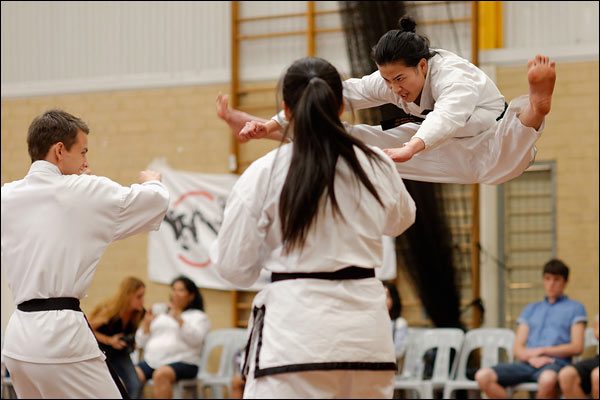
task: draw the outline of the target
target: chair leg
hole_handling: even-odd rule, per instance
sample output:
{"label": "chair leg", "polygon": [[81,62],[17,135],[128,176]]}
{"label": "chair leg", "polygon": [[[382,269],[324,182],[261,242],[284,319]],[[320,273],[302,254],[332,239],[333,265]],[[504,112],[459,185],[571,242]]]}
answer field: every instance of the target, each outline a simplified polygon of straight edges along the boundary
{"label": "chair leg", "polygon": [[430,382],[423,382],[418,390],[419,395],[420,399],[433,399],[433,384],[432,386]]}
{"label": "chair leg", "polygon": [[443,396],[444,399],[452,399],[452,396],[454,391],[452,388],[448,387],[444,387]]}

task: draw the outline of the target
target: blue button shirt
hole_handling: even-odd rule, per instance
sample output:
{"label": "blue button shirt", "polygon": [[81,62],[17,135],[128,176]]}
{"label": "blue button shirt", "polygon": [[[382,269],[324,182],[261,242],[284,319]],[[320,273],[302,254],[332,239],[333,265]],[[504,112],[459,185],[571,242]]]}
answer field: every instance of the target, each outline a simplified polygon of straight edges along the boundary
{"label": "blue button shirt", "polygon": [[[571,342],[571,328],[574,324],[582,322],[586,324],[587,320],[585,308],[581,303],[570,299],[564,294],[552,304],[548,302],[547,297],[542,301],[528,304],[516,322],[520,324],[522,323],[527,325],[529,329],[526,347],[531,348],[549,346],[555,346]],[[571,361],[567,357],[566,361]]]}

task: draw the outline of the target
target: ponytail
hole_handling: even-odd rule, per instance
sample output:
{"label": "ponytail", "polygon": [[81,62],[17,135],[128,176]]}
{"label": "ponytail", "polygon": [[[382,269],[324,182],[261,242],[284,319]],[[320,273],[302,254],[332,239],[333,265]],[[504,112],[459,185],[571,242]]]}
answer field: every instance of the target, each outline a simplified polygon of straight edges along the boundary
{"label": "ponytail", "polygon": [[339,117],[340,110],[343,104],[341,80],[337,71],[331,64],[321,58],[304,58],[293,64],[287,71],[283,84],[283,95],[285,103],[292,111],[290,122],[294,139],[291,163],[280,197],[279,211],[285,252],[290,252],[296,248],[302,248],[312,224],[316,221],[321,207],[328,197],[334,217],[339,214],[342,218],[335,193],[335,179],[337,162],[340,157],[347,163],[355,175],[383,207],[383,204],[376,190],[358,161],[354,148],[356,146],[371,160],[382,161],[380,157],[365,145],[348,134]]}

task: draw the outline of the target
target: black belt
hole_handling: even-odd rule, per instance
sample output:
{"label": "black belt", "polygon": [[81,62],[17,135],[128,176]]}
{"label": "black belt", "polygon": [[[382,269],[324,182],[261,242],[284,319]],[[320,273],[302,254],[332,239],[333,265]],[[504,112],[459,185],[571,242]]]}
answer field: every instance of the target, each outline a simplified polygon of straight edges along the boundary
{"label": "black belt", "polygon": [[23,302],[17,306],[18,310],[25,312],[32,312],[56,310],[70,310],[82,312],[79,299],[68,297],[60,297],[56,298],[34,299]]}
{"label": "black belt", "polygon": [[[57,310],[70,310],[82,312],[79,299],[70,297],[59,297],[55,298],[39,298],[26,301],[17,305],[17,309],[24,312],[33,312]],[[121,380],[116,372],[110,364],[108,358],[104,358],[111,376],[121,394],[123,399],[128,399],[130,398]],[[94,335],[95,336],[94,332],[84,313],[88,326]]]}
{"label": "black belt", "polygon": [[[418,117],[411,114],[406,113],[400,108],[394,111],[398,112],[396,116],[390,119],[384,120],[380,122],[382,130],[388,130],[407,123],[414,123],[421,124],[424,120],[424,118]],[[424,110],[423,115],[428,113],[432,110]]]}
{"label": "black belt", "polygon": [[[380,122],[382,130],[388,130],[399,126],[408,123],[412,123],[421,124],[425,119],[405,112],[401,109],[397,110],[397,112],[399,115],[390,119],[384,120]],[[503,118],[508,107],[508,103],[505,102],[503,111],[496,119],[496,121],[500,121]],[[421,115],[426,115],[433,110],[423,110]]]}
{"label": "black belt", "polygon": [[271,281],[273,282],[292,279],[313,279],[336,280],[364,279],[375,277],[375,271],[371,268],[365,268],[353,266],[350,266],[337,271],[331,272],[283,273],[273,272],[271,276]]}

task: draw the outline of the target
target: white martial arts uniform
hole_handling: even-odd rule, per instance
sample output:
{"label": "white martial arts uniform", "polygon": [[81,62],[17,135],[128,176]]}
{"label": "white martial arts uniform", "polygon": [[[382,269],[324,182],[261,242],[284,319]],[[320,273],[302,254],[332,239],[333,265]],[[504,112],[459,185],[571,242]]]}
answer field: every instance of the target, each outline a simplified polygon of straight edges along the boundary
{"label": "white martial arts uniform", "polygon": [[420,99],[420,104],[408,103],[390,89],[378,71],[361,78],[352,78],[343,82],[345,100],[349,102],[353,109],[364,109],[386,104],[394,104],[408,114],[425,119],[414,136],[423,140],[427,149],[435,147],[451,137],[464,137],[475,136],[491,128],[505,110],[505,100],[492,80],[481,70],[466,60],[450,52],[439,49],[432,49],[436,54],[428,60],[427,72]]}
{"label": "white martial arts uniform", "polygon": [[[255,296],[249,328],[253,332],[247,358],[249,367],[244,397],[392,397],[395,357],[383,284],[375,277],[351,280],[295,279],[272,282]],[[356,150],[359,161],[383,202],[383,208],[353,174],[344,161],[338,161],[335,182],[335,193],[343,217],[333,217],[329,201],[321,203],[319,214],[308,233],[303,249],[284,255],[278,206],[280,195],[290,164],[293,142],[274,150],[253,163],[237,181],[228,199],[223,222],[213,254],[216,269],[222,277],[238,286],[247,287],[256,281],[262,268],[277,273],[309,272],[332,272],[350,266],[372,269],[380,267],[382,262],[382,235],[398,236],[414,222],[415,206],[392,162],[380,149],[373,149],[384,159],[382,164],[370,163],[361,150]]]}
{"label": "white martial arts uniform", "polygon": [[[527,96],[522,96],[510,102],[504,117],[493,127],[477,136],[449,139],[430,150],[419,152],[406,162],[396,163],[397,169],[404,179],[431,182],[468,184],[474,183],[493,184],[501,184],[519,176],[528,168],[535,159],[536,151],[535,144],[541,135],[544,125],[538,130],[523,125],[517,116],[529,101]],[[378,126],[361,125],[347,126],[348,133],[368,144],[382,148],[398,147],[398,143],[408,142],[421,125],[409,123],[389,130],[383,130]]]}
{"label": "white martial arts uniform", "polygon": [[[1,191],[1,261],[16,305],[29,300],[62,297],[84,298],[93,278],[98,261],[110,243],[137,233],[158,229],[167,210],[169,195],[165,187],[157,180],[125,187],[103,177],[84,175],[62,175],[57,166],[46,161],[35,161],[24,179],[3,185]],[[67,310],[24,312],[17,309],[12,315],[6,329],[3,354],[17,393],[21,397],[51,397],[74,398],[99,397],[121,397],[104,363],[104,358],[82,312]],[[26,378],[19,371],[29,374]]]}
{"label": "white martial arts uniform", "polygon": [[207,316],[202,310],[190,309],[180,313],[184,322],[182,326],[170,315],[165,313],[156,316],[150,324],[150,332],[145,334],[142,327],[138,328],[136,335],[136,342],[140,348],[144,348],[144,359],[151,368],[156,369],[161,366],[176,362],[182,362],[197,365],[199,361],[203,342],[210,328],[210,322]]}
{"label": "white martial arts uniform", "polygon": [[[519,176],[534,162],[536,151],[535,144],[543,130],[544,124],[537,130],[523,126],[517,115],[529,104],[527,95],[512,100],[505,112],[504,98],[489,77],[482,71],[467,61],[445,50],[435,50],[438,54],[428,60],[428,70],[419,105],[405,102],[388,87],[378,71],[362,78],[352,78],[344,81],[344,98],[355,110],[393,103],[407,113],[425,119],[421,124],[409,123],[384,131],[380,126],[358,125],[348,129],[349,133],[370,145],[382,148],[397,148],[415,136],[421,138],[426,145],[426,149],[418,153],[408,161],[395,164],[403,178],[420,181],[467,184],[473,183],[500,184]],[[282,126],[288,125],[282,112],[272,118]],[[496,120],[504,113],[503,118]]]}

